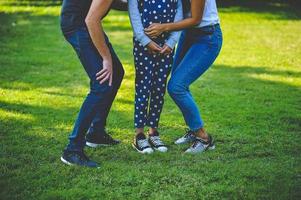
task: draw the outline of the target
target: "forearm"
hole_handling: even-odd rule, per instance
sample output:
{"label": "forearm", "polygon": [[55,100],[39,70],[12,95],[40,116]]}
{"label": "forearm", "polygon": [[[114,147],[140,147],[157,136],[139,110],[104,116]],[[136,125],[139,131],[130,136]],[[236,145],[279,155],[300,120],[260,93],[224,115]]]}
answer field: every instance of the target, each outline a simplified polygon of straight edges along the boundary
{"label": "forearm", "polygon": [[129,14],[131,24],[134,34],[134,35],[139,42],[144,46],[146,46],[151,40],[144,32],[144,28],[142,22],[140,14],[138,7],[138,3],[137,0],[128,0]]}
{"label": "forearm", "polygon": [[164,31],[175,31],[182,30],[188,28],[193,27],[199,24],[202,19],[205,4],[205,0],[191,0],[191,17],[177,22],[171,23],[162,24],[163,27],[162,27]]}
{"label": "forearm", "polygon": [[85,20],[87,27],[93,43],[96,48],[103,59],[111,60],[111,56],[110,51],[106,43],[101,21],[103,17],[108,11],[110,8],[111,4],[113,0],[93,0],[91,7],[87,16]]}
{"label": "forearm", "polygon": [[86,22],[87,27],[89,31],[90,36],[94,45],[103,59],[106,60],[111,60],[111,54],[106,42],[103,30],[102,25],[103,24],[95,22],[91,21],[93,22]]}
{"label": "forearm", "polygon": [[[178,41],[179,37],[181,32],[179,31],[172,31],[170,35],[170,36],[166,42],[166,43],[169,47],[173,49]],[[176,14],[174,18],[174,22],[178,22],[182,20],[183,20],[183,10],[182,1],[180,0],[177,3],[177,9]]]}

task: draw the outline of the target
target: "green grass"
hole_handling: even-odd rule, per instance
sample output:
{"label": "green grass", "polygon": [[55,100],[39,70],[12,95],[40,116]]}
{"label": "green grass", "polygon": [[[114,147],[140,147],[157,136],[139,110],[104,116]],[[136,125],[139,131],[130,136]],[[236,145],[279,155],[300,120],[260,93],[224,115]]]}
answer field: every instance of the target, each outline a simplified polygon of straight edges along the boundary
{"label": "green grass", "polygon": [[178,199],[300,199],[301,195],[301,136],[301,22],[298,13],[291,12],[290,7],[256,11],[236,7],[222,8],[220,13],[224,39],[222,52],[212,68],[194,84],[191,89],[199,105],[208,130],[216,139],[217,150],[198,155],[182,155],[183,150],[188,147],[171,145],[175,139],[183,134],[185,126],[180,112],[168,95],[162,116],[160,130],[163,138],[170,146],[170,150],[167,154],[140,155],[133,150],[130,145],[133,135],[133,112],[134,76],[131,39],[132,34],[126,13],[112,12],[105,22],[105,27],[112,42],[125,67],[126,73],[122,86],[110,114],[108,129],[112,132],[113,136],[122,140],[122,144],[116,147],[85,150],[93,159],[102,163],[102,168],[98,170],[64,166],[59,159],[80,106],[88,90],[88,80],[71,47],[64,41],[59,28],[59,7],[36,7],[0,5],[0,156],[0,199]]}

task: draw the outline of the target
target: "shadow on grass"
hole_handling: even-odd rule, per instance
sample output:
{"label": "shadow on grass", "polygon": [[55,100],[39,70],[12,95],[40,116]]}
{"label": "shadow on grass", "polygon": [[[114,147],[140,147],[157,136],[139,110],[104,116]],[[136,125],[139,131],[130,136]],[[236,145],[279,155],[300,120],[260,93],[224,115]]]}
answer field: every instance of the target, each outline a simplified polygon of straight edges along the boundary
{"label": "shadow on grass", "polygon": [[293,20],[300,20],[301,14],[300,9],[301,11],[301,6],[300,2],[293,0],[271,0],[267,1],[257,0],[217,0],[218,7],[221,8],[220,12],[245,12],[260,13],[264,14],[265,13],[269,13],[274,15],[273,18],[275,17],[282,20],[288,19]]}

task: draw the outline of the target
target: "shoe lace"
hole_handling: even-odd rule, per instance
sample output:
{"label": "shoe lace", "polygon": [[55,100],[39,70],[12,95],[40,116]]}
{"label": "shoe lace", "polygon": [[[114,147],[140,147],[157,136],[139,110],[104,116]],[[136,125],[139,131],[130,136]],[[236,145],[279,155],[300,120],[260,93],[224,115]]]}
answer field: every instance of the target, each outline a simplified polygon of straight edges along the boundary
{"label": "shoe lace", "polygon": [[185,134],[184,137],[185,138],[194,137],[194,132],[192,130],[188,129],[187,129]]}
{"label": "shoe lace", "polygon": [[204,140],[200,138],[196,138],[196,139],[193,143],[191,147],[194,148],[199,144],[200,144],[200,143],[204,145],[208,145],[209,143],[209,139],[208,141],[204,141]]}
{"label": "shoe lace", "polygon": [[80,160],[85,161],[89,161],[89,159],[85,154],[83,151],[79,151],[81,152],[78,152],[78,154],[80,158]]}
{"label": "shoe lace", "polygon": [[104,134],[103,138],[106,139],[106,140],[111,142],[112,140],[113,142],[113,138],[108,134]]}
{"label": "shoe lace", "polygon": [[139,140],[137,141],[138,145],[142,148],[144,148],[149,146],[148,140],[146,139],[142,139],[144,140]]}
{"label": "shoe lace", "polygon": [[161,146],[165,144],[161,141],[161,140],[159,136],[154,136],[150,137],[153,143],[157,146],[161,145]]}

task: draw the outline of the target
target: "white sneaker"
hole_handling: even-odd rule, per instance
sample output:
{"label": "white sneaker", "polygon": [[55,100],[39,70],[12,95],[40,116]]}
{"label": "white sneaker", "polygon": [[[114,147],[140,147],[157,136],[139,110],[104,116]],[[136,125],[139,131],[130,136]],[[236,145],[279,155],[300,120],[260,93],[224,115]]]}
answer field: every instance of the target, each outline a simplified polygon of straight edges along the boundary
{"label": "white sneaker", "polygon": [[152,147],[156,150],[162,152],[167,152],[168,148],[166,146],[162,141],[160,138],[159,133],[155,133],[155,135],[153,136],[149,136],[149,142]]}
{"label": "white sneaker", "polygon": [[196,139],[192,145],[191,146],[191,147],[186,150],[185,153],[195,154],[197,153],[201,153],[207,150],[211,150],[215,149],[215,147],[214,143],[213,138],[209,135],[208,141],[204,141],[204,140],[200,138],[196,138]]}
{"label": "white sneaker", "polygon": [[196,138],[193,131],[191,130],[187,130],[187,131],[184,136],[183,136],[175,141],[175,144],[183,144],[191,142],[193,142],[197,139]]}
{"label": "white sneaker", "polygon": [[134,142],[132,144],[133,148],[134,148],[140,153],[145,154],[149,154],[153,153],[153,150],[150,145],[147,139],[145,138],[146,139],[142,139],[138,140],[137,137],[135,137]]}

